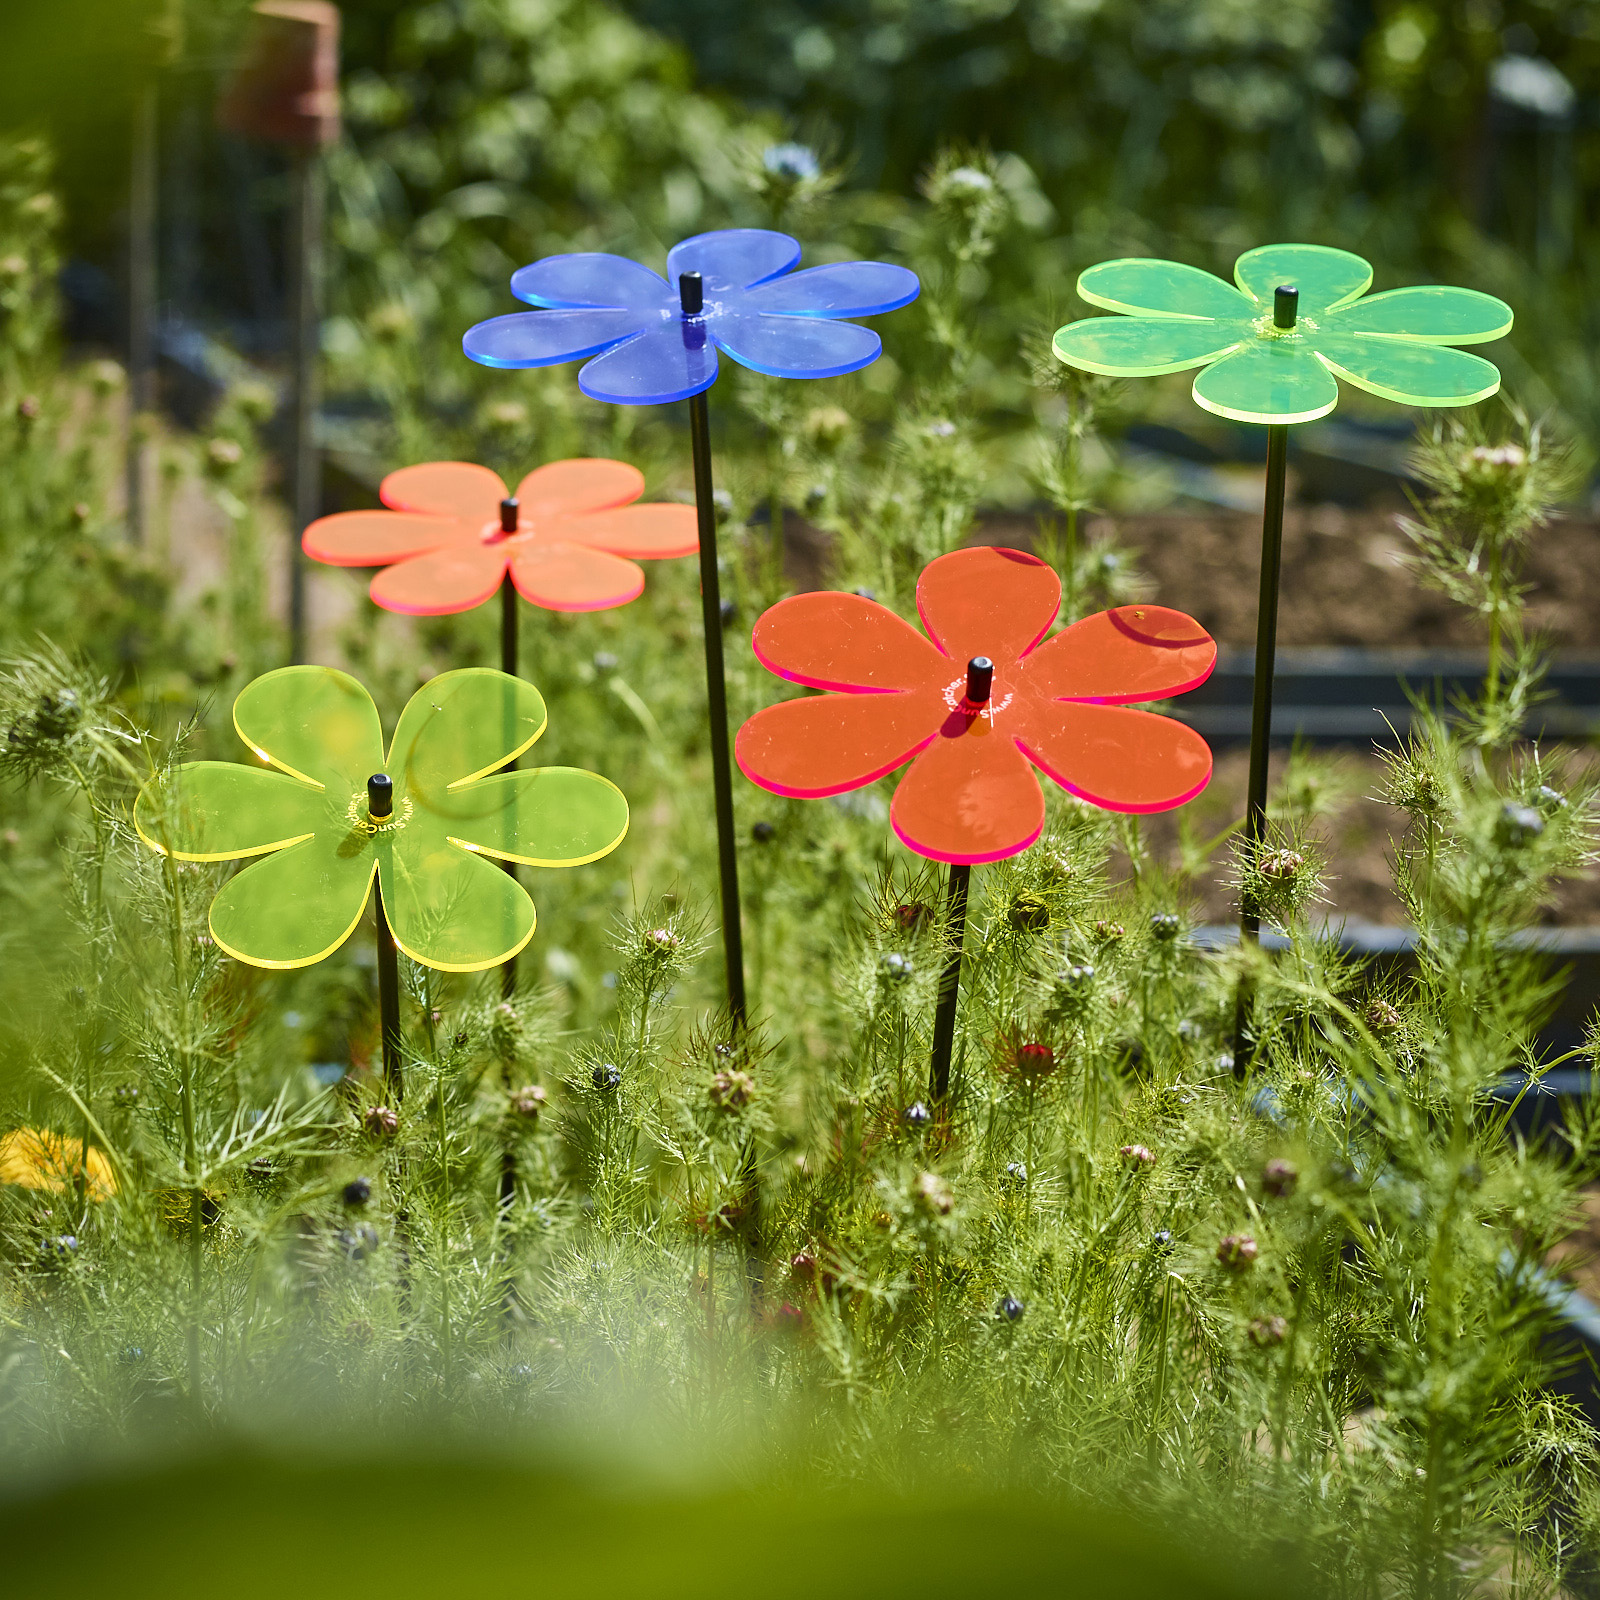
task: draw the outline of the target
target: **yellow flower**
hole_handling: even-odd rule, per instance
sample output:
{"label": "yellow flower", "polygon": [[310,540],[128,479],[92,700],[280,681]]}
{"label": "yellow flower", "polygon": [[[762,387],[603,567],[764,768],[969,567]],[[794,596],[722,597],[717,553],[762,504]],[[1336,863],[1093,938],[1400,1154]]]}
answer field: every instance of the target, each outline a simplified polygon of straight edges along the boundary
{"label": "yellow flower", "polygon": [[86,1166],[81,1140],[25,1127],[0,1135],[0,1183],[53,1192],[62,1192],[86,1175],[88,1197],[100,1202],[110,1197],[117,1188],[110,1164],[102,1152],[89,1148]]}

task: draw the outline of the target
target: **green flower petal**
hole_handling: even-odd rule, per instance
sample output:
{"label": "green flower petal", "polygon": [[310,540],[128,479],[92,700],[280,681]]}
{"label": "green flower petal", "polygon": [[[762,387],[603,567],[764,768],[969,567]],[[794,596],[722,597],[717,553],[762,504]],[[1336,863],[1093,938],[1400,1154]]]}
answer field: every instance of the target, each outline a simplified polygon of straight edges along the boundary
{"label": "green flower petal", "polygon": [[1513,326],[1513,311],[1502,300],[1479,292],[1447,286],[1419,286],[1394,290],[1368,297],[1326,316],[1321,327],[1329,333],[1385,335],[1443,345],[1477,344],[1504,336]]}
{"label": "green flower petal", "polygon": [[234,721],[241,738],[265,761],[309,782],[325,786],[338,796],[341,810],[346,793],[364,785],[370,775],[382,769],[382,733],[377,711],[366,689],[352,677],[329,667],[294,666],[269,672],[245,687],[234,703]]}
{"label": "green flower petal", "polygon": [[1500,372],[1492,363],[1468,352],[1442,346],[1380,336],[1318,336],[1316,348],[1321,361],[1338,376],[1381,397],[1404,404],[1439,407],[1470,405],[1495,393],[1500,385]]}
{"label": "green flower petal", "polygon": [[582,769],[555,767],[496,775],[449,791],[441,804],[419,805],[417,817],[427,838],[447,837],[466,847],[497,858],[542,867],[570,867],[599,859],[614,850],[626,835],[629,823],[628,803],[621,791],[604,777]]}
{"label": "green flower petal", "polygon": [[1299,289],[1298,313],[1303,316],[1341,305],[1364,293],[1372,281],[1372,267],[1360,257],[1345,251],[1322,246],[1298,244],[1262,246],[1240,256],[1235,265],[1235,278],[1241,288],[1267,309],[1272,307],[1277,286],[1292,285]]}
{"label": "green flower petal", "polygon": [[1077,292],[1086,302],[1112,311],[1141,313],[1156,316],[1235,319],[1250,315],[1255,308],[1231,286],[1213,274],[1185,264],[1149,258],[1124,258],[1096,264],[1078,277]]}
{"label": "green flower petal", "polygon": [[1260,338],[1248,344],[1198,374],[1193,386],[1193,399],[1206,410],[1234,420],[1268,424],[1287,424],[1313,420],[1333,410],[1338,398],[1337,383],[1301,339]]}
{"label": "green flower petal", "polygon": [[1067,324],[1057,331],[1052,345],[1058,358],[1074,368],[1116,376],[1146,376],[1178,371],[1215,360],[1252,335],[1251,325],[1244,321],[1189,320],[1172,317],[1090,317]]}
{"label": "green flower petal", "polygon": [[327,957],[350,936],[365,909],[374,867],[372,843],[366,833],[328,831],[271,855],[241,871],[227,883],[212,903],[209,926],[218,945],[233,957],[252,965],[271,968],[293,968],[313,964]]}
{"label": "green flower petal", "polygon": [[408,830],[380,836],[379,871],[384,907],[398,947],[421,964],[445,971],[475,971],[503,963],[526,945],[534,930],[536,918],[531,898],[504,869],[445,840],[430,842]]}
{"label": "green flower petal", "polygon": [[388,770],[400,791],[420,806],[439,804],[450,785],[462,785],[504,766],[534,743],[546,727],[547,715],[543,699],[533,687],[519,679],[491,669],[462,669],[439,674],[415,693],[403,711],[390,749]]}
{"label": "green flower petal", "polygon": [[328,793],[280,773],[236,763],[205,761],[190,763],[150,781],[140,791],[134,807],[134,826],[145,843],[160,853],[187,860],[216,861],[261,854],[303,839],[328,824]]}

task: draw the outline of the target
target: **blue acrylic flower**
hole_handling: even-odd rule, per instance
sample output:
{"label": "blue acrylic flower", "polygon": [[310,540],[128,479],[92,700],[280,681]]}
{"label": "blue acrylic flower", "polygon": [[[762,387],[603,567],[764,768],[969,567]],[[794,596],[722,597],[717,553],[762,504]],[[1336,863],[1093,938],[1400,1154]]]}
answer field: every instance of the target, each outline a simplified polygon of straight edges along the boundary
{"label": "blue acrylic flower", "polygon": [[[516,297],[544,309],[496,317],[470,328],[462,343],[467,356],[484,365],[503,368],[539,367],[590,357],[578,375],[581,390],[594,399],[621,404],[659,404],[691,397],[706,390],[716,379],[718,348],[746,367],[775,377],[824,378],[867,367],[882,351],[877,333],[844,320],[894,310],[915,300],[921,287],[914,272],[878,261],[834,263],[794,272],[802,250],[792,237],[770,230],[730,229],[701,234],[680,242],[668,253],[666,278],[632,260],[607,253],[572,253],[547,257],[515,272],[510,285]],[[703,303],[698,313],[686,312],[680,294],[680,275],[701,274]]]}

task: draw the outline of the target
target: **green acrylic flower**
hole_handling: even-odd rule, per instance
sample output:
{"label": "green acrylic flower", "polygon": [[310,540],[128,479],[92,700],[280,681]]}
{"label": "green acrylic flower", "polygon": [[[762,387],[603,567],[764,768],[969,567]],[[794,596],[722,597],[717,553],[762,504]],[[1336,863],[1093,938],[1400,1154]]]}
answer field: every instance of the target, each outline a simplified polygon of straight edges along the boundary
{"label": "green acrylic flower", "polygon": [[[1233,420],[1271,424],[1308,422],[1334,410],[1338,396],[1336,377],[1398,403],[1435,407],[1470,405],[1497,392],[1501,374],[1491,362],[1451,346],[1486,342],[1509,332],[1513,313],[1501,300],[1475,291],[1439,286],[1402,288],[1364,298],[1373,269],[1357,255],[1329,247],[1291,244],[1260,247],[1240,257],[1235,267],[1236,288],[1199,268],[1153,259],[1121,259],[1098,264],[1080,275],[1077,293],[1091,304],[1128,316],[1079,319],[1058,330],[1053,343],[1058,358],[1075,368],[1115,376],[1150,376],[1201,367],[1192,389],[1199,406]],[[1279,285],[1298,289],[1297,317],[1291,329],[1275,326],[1274,299]]]}
{"label": "green acrylic flower", "polygon": [[[502,963],[528,943],[536,922],[530,897],[497,861],[561,868],[593,861],[615,849],[628,829],[628,807],[622,792],[600,775],[574,768],[499,771],[539,739],[548,721],[541,695],[522,680],[486,668],[445,672],[419,689],[403,710],[386,761],[379,715],[365,687],[345,673],[315,665],[271,671],[247,686],[234,704],[235,729],[258,758],[274,769],[208,760],[186,764],[146,784],[135,805],[135,827],[149,846],[183,860],[210,861],[266,856],[233,877],[212,901],[209,926],[218,945],[241,961],[268,968],[298,968],[324,959],[343,943],[363,916],[375,874],[396,944],[416,961],[446,971],[474,971]],[[374,823],[368,812],[367,780],[382,771],[394,780],[391,818]]]}

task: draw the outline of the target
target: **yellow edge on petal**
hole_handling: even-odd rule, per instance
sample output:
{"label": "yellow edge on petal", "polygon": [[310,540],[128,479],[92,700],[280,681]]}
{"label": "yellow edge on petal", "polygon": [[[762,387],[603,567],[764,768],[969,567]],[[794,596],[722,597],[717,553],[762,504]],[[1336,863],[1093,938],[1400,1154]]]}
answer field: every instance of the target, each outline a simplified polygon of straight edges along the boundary
{"label": "yellow edge on petal", "polygon": [[528,932],[514,947],[485,961],[470,963],[447,963],[431,960],[407,948],[398,936],[394,936],[396,947],[413,960],[434,970],[462,973],[486,970],[503,964],[517,956],[530,943],[537,926],[537,912],[529,896],[532,919]]}
{"label": "yellow edge on petal", "polygon": [[1085,289],[1081,275],[1075,290],[1080,299],[1093,306],[1126,315],[1187,322],[1202,322],[1219,320],[1212,315],[1174,312],[1143,307],[1104,296]]}
{"label": "yellow edge on petal", "polygon": [[1432,408],[1450,408],[1475,404],[1494,395],[1501,388],[1501,378],[1497,371],[1494,383],[1478,391],[1464,396],[1444,397],[1422,397],[1388,388],[1355,376],[1318,350],[1313,352],[1319,361],[1337,378],[1380,397],[1399,404]]}
{"label": "yellow edge on petal", "polygon": [[447,785],[447,792],[455,790],[502,770],[528,751],[542,736],[548,726],[548,707],[539,726],[526,740],[512,751],[498,758],[491,764]]}
{"label": "yellow edge on petal", "polygon": [[1198,377],[1192,391],[1192,400],[1203,409],[1230,420],[1267,425],[1290,425],[1316,420],[1331,413],[1337,404],[1337,395],[1325,405],[1305,412],[1287,414],[1259,413],[1226,407],[1210,402],[1198,392]]}
{"label": "yellow edge on petal", "polygon": [[233,716],[235,729],[242,742],[263,762],[321,791],[325,790],[325,785],[307,774],[274,757],[247,737],[239,723],[237,713],[238,699],[236,699]]}
{"label": "yellow edge on petal", "polygon": [[[1218,352],[1179,362],[1153,365],[1141,363],[1134,367],[1101,363],[1076,355],[1067,355],[1058,343],[1052,342],[1053,353],[1065,364],[1077,369],[1111,377],[1146,376],[1159,376],[1188,370],[1198,365],[1207,367],[1234,353],[1245,343],[1242,338]],[[1194,323],[1218,320],[1210,318],[1169,318]],[[1069,328],[1078,324],[1073,323],[1064,326]]]}
{"label": "yellow edge on petal", "polygon": [[216,853],[194,853],[169,849],[145,833],[135,818],[134,825],[138,837],[156,853],[176,860],[211,863],[245,859],[270,853],[313,838],[315,833],[309,832],[242,850],[237,849]]}
{"label": "yellow edge on petal", "polygon": [[234,959],[259,968],[275,970],[292,970],[316,964],[330,956],[347,941],[364,915],[377,871],[377,863],[374,859],[367,883],[361,897],[354,917],[343,933],[321,952],[298,960],[286,961],[265,960],[248,955],[228,945],[218,934],[208,912],[208,927],[217,946]]}

